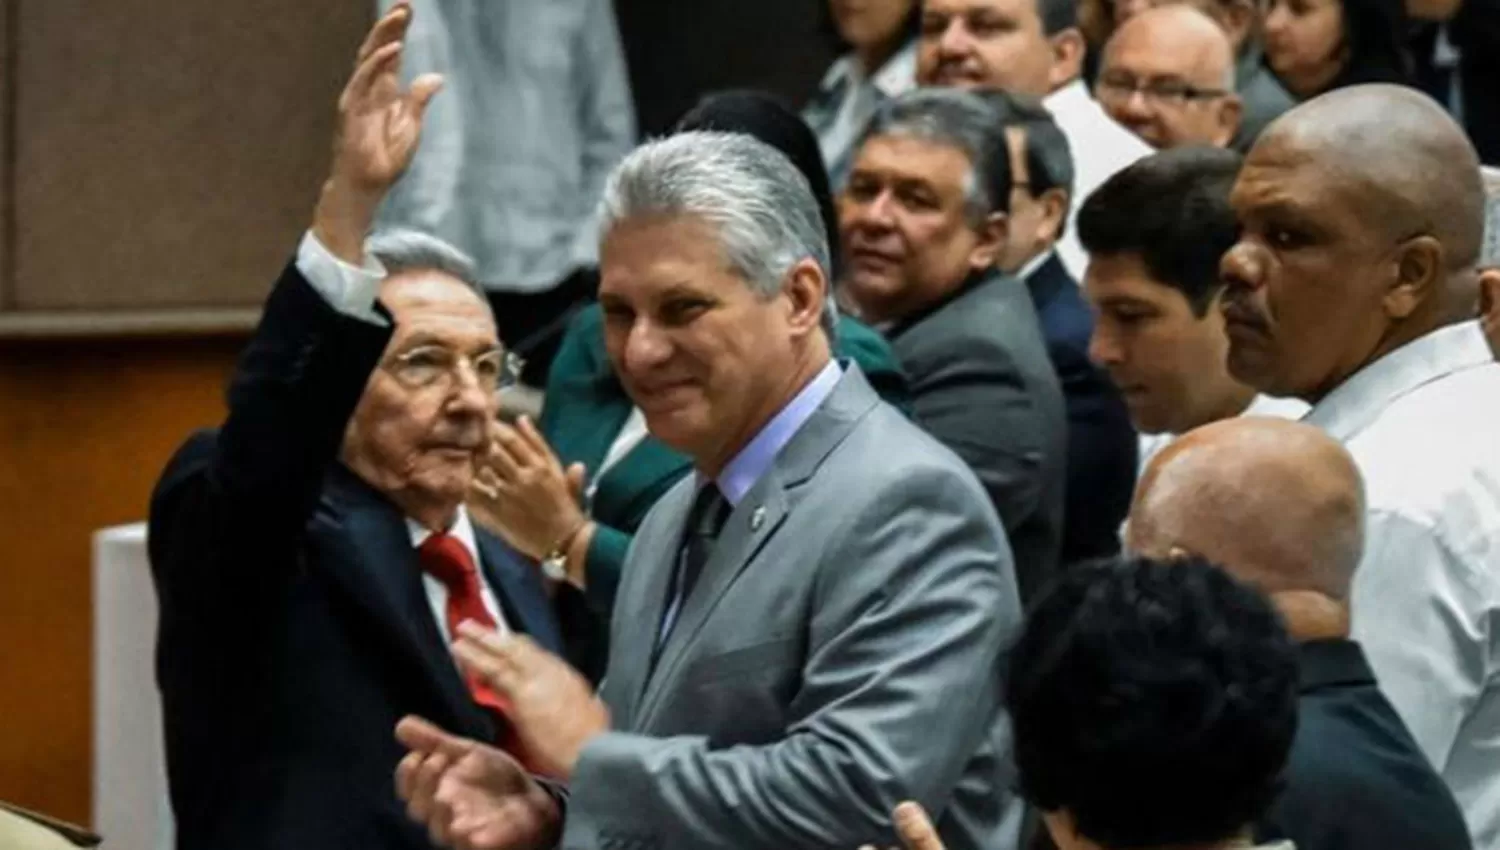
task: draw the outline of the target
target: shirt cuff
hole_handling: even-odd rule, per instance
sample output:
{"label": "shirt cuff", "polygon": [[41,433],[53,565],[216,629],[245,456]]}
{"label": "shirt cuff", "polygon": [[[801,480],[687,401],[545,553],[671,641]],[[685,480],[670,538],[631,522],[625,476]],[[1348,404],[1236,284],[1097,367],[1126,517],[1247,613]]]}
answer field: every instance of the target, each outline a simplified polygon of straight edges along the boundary
{"label": "shirt cuff", "polygon": [[384,268],[373,256],[366,255],[363,268],[357,268],[337,258],[308,230],[299,244],[296,260],[297,268],[308,282],[335,310],[348,316],[388,327],[389,321],[374,309],[381,283],[387,274]]}

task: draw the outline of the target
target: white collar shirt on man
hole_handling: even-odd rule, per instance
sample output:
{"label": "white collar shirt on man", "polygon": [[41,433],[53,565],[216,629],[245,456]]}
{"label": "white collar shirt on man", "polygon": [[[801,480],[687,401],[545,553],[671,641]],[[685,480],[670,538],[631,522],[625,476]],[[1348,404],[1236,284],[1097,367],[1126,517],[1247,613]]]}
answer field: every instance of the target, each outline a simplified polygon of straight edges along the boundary
{"label": "white collar shirt on man", "polygon": [[1087,197],[1114,174],[1153,152],[1149,145],[1107,115],[1090,94],[1082,80],[1076,80],[1054,91],[1043,100],[1068,142],[1074,165],[1074,184],[1066,231],[1057,246],[1058,253],[1069,272],[1080,282],[1084,279],[1088,257],[1077,237],[1076,219],[1078,211]]}
{"label": "white collar shirt on man", "polygon": [[[1258,393],[1238,416],[1257,416],[1296,420],[1301,418],[1310,410],[1309,405],[1299,399],[1278,397]],[[1155,434],[1141,434],[1138,453],[1139,463],[1138,467],[1139,473],[1143,474],[1150,461],[1162,450],[1180,435],[1172,433],[1157,433]]]}
{"label": "white collar shirt on man", "polygon": [[910,41],[893,55],[870,77],[866,78],[854,53],[847,54],[834,62],[825,75],[813,100],[802,115],[817,135],[821,152],[829,173],[831,189],[838,191],[847,177],[857,145],[870,121],[883,103],[915,88],[916,44]]}
{"label": "white collar shirt on man", "polygon": [[[466,509],[460,506],[456,520],[448,532],[464,546],[479,570],[478,574],[482,601],[489,614],[494,618],[498,631],[502,634],[508,633],[509,629],[497,599],[483,571],[474,530]],[[440,634],[446,643],[452,643],[453,637],[448,627],[446,610],[449,593],[446,586],[436,578],[424,572],[422,576],[423,586]],[[432,532],[409,518],[405,521],[414,549],[419,548]]]}
{"label": "white collar shirt on man", "polygon": [[1363,644],[1380,685],[1463,809],[1476,848],[1500,848],[1500,430],[1500,370],[1476,322],[1448,326],[1418,339],[1366,366],[1322,399],[1305,418],[1344,443],[1364,475],[1367,500],[1366,549],[1352,592],[1353,636]]}

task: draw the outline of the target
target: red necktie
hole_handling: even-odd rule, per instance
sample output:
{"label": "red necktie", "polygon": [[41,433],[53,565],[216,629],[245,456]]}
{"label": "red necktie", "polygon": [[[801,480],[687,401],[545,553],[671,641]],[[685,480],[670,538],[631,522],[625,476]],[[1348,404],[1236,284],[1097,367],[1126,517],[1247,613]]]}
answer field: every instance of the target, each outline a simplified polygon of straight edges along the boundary
{"label": "red necktie", "polygon": [[[457,639],[459,623],[469,620],[494,631],[497,624],[483,603],[478,570],[467,548],[456,538],[446,533],[434,533],[428,537],[418,549],[421,568],[442,583],[447,588],[446,619],[450,636]],[[497,727],[500,731],[499,745],[525,763],[519,743],[507,718],[510,706],[504,697],[492,689],[479,677],[468,676],[467,684],[476,703],[497,716]]]}

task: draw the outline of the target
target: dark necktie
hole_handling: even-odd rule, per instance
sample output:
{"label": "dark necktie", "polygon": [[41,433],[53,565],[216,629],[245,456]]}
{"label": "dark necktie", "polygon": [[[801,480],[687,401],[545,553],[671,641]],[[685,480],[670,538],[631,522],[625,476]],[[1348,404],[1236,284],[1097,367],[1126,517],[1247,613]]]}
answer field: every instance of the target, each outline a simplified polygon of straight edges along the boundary
{"label": "dark necktie", "polygon": [[689,512],[675,571],[669,587],[668,600],[659,632],[656,649],[658,653],[668,637],[711,555],[718,535],[732,508],[714,483],[710,481],[701,488]]}
{"label": "dark necktie", "polygon": [[[477,567],[467,548],[457,538],[445,533],[436,533],[429,536],[418,549],[419,561],[422,569],[447,588],[446,619],[450,636],[456,641],[460,622],[470,620],[494,631],[498,626],[483,602]],[[508,720],[509,705],[505,698],[489,687],[482,679],[470,676],[466,683],[475,702],[496,717],[500,738],[496,743],[523,762],[521,749]]]}

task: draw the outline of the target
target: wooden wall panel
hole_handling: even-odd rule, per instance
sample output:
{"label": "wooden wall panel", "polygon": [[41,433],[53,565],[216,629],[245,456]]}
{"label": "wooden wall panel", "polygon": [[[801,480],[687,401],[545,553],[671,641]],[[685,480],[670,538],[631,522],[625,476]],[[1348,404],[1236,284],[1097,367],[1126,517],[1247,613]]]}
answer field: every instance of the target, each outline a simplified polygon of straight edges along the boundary
{"label": "wooden wall panel", "polygon": [[216,424],[223,416],[222,393],[242,339],[209,340],[9,343],[0,345],[0,589],[0,771],[0,798],[85,824],[90,819],[91,733],[91,533],[101,527],[143,519],[154,478],[177,445],[195,427]]}
{"label": "wooden wall panel", "polygon": [[350,70],[353,53],[374,14],[371,2],[148,0],[10,0],[20,2],[16,166],[16,306],[22,309],[133,308],[252,305],[264,298],[271,270],[284,261],[306,223],[328,163],[335,98]]}

